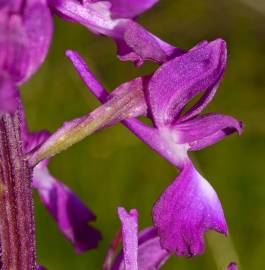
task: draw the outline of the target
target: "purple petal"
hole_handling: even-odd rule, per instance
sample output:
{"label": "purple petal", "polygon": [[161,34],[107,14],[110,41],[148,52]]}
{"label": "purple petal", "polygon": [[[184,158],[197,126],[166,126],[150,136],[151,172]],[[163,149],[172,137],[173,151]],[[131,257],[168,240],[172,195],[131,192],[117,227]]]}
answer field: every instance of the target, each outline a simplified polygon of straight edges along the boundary
{"label": "purple petal", "polygon": [[204,249],[204,233],[208,230],[212,229],[224,234],[227,234],[227,227],[221,205],[216,193],[210,185],[196,170],[190,161],[184,168],[176,179],[164,192],[153,208],[153,218],[155,226],[157,227],[161,242],[162,247],[171,252],[175,252],[179,256],[194,256],[202,253]]}
{"label": "purple petal", "polygon": [[118,99],[132,90],[138,98],[138,102],[131,106],[126,108],[126,111],[118,113],[118,116],[115,121],[108,124],[108,126],[112,125],[128,117],[136,117],[142,115],[147,115],[147,105],[144,98],[144,90],[147,83],[148,78],[143,77],[139,77],[131,81],[122,84],[112,91],[111,95],[103,90],[105,89],[98,83],[96,79],[93,75],[84,61],[77,52],[74,52],[69,50],[65,53],[69,58],[82,79],[89,88],[93,90],[95,95],[101,100],[105,102],[112,99]]}
{"label": "purple petal", "polygon": [[177,56],[181,55],[185,52],[178,48],[174,47],[167,43],[161,40],[157,37],[153,35],[137,23],[132,21],[127,22],[122,24],[121,28],[123,33],[122,37],[116,38],[118,50],[118,56],[120,60],[125,61],[131,61],[135,63],[138,67],[142,65],[145,60],[151,60],[160,64],[165,62]]}
{"label": "purple petal", "polygon": [[232,263],[231,262],[227,268],[227,270],[237,270],[237,264],[233,262]]}
{"label": "purple petal", "polygon": [[124,257],[124,269],[129,270],[138,270],[138,214],[136,209],[132,209],[128,214],[125,209],[120,207],[119,209],[118,207],[118,214],[122,224],[123,249]]}
{"label": "purple petal", "polygon": [[[178,167],[182,167],[183,160],[186,156],[187,152],[187,147],[184,145],[177,145],[176,142],[167,140],[166,139],[170,139],[170,130],[168,133],[169,135],[167,136],[167,132],[159,131],[157,129],[149,127],[144,124],[136,119],[128,119],[121,122],[128,128],[137,136],[147,144],[161,155]],[[122,85],[115,90],[110,94],[108,93],[91,72],[86,65],[83,59],[75,52],[67,51],[67,55],[70,59],[77,70],[80,76],[90,90],[92,94],[96,96],[103,104],[112,97],[118,97],[118,88],[124,89],[125,92],[130,90],[130,84],[134,82],[134,81]],[[140,100],[143,102],[141,106],[135,106],[136,110],[135,111],[132,107],[132,111],[130,111],[130,115],[138,116],[147,114],[147,110],[146,106],[144,99]],[[143,87],[143,92],[146,88],[146,84],[149,83],[142,77]],[[128,89],[121,87],[127,85],[128,85]],[[136,81],[141,79],[139,78],[134,80]],[[136,108],[142,108],[142,110],[138,109]]]}
{"label": "purple petal", "polygon": [[209,113],[204,115],[196,117],[190,120],[176,124],[174,128],[174,132],[178,138],[178,143],[185,144],[183,143],[188,143],[192,150],[201,149],[216,142],[217,135],[218,133],[218,139],[220,140],[229,134],[236,132],[240,135],[242,131],[242,124],[234,118],[230,116],[213,113]]}
{"label": "purple petal", "polygon": [[29,50],[27,50],[28,42],[27,36],[24,28],[21,16],[15,14],[11,15],[1,12],[0,15],[0,37],[1,35],[0,44],[0,68],[9,74],[14,82],[19,82],[24,78],[25,74],[29,61]]}
{"label": "purple petal", "polygon": [[19,94],[18,90],[10,78],[9,78],[4,74],[0,73],[0,113],[4,113],[6,112],[10,113],[11,112],[15,112],[18,106],[18,102]]}
{"label": "purple petal", "polygon": [[158,2],[158,0],[110,0],[108,1],[112,4],[111,8],[112,14],[112,16],[122,18],[133,18],[143,13],[147,10],[151,8],[152,6]]}
{"label": "purple petal", "polygon": [[159,126],[170,124],[174,121],[188,102],[197,94],[217,84],[220,80],[224,71],[226,60],[226,46],[223,40],[218,39],[207,44],[204,43],[191,50],[187,53],[168,62],[160,67],[151,78],[147,92],[151,111],[156,125]]}
{"label": "purple petal", "polygon": [[44,160],[34,168],[33,179],[33,187],[37,189],[40,195],[40,197],[43,203],[53,217],[66,238],[72,242],[77,253],[80,253],[89,249],[97,247],[99,240],[101,240],[101,233],[86,223],[96,220],[95,219],[95,215],[79,200],[77,196],[73,193],[64,185],[50,175],[46,167],[46,163]]}
{"label": "purple petal", "polygon": [[50,10],[44,1],[36,1],[32,1],[26,6],[23,17],[23,24],[24,30],[27,36],[28,44],[27,48],[29,55],[29,61],[26,69],[26,73],[23,81],[29,78],[39,67],[43,62],[46,56],[51,42],[53,27],[53,22]]}
{"label": "purple petal", "polygon": [[[123,233],[123,237],[124,245],[127,244],[123,248],[123,252],[120,253],[115,260],[111,269],[112,270],[139,270],[148,270],[159,269],[166,261],[170,255],[167,251],[161,248],[160,242],[159,238],[157,234],[157,230],[153,228],[148,228],[140,232],[138,239],[137,238],[137,212],[126,213],[123,208],[119,208],[119,215],[122,222]],[[135,263],[131,264],[128,264],[128,261],[138,262],[138,267]],[[137,254],[134,252],[137,251]]]}
{"label": "purple petal", "polygon": [[120,25],[128,19],[116,19],[112,18],[111,9],[111,3],[107,1],[99,1],[97,2],[85,1],[71,0],[48,0],[49,4],[54,10],[57,14],[65,19],[70,21],[79,23],[83,25],[93,32],[97,34],[102,34],[113,37],[116,36],[120,36],[119,24]]}

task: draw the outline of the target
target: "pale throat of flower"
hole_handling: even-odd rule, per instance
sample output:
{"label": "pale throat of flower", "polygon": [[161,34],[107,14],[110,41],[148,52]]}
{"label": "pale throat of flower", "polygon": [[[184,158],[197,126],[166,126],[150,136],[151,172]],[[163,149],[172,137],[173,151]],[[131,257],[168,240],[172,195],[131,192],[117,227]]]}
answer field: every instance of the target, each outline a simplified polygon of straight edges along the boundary
{"label": "pale throat of flower", "polygon": [[190,147],[188,143],[184,144],[179,143],[179,139],[176,130],[172,130],[168,127],[164,126],[166,127],[160,127],[159,129],[159,133],[161,137],[161,144],[160,149],[172,160],[181,167],[185,164],[184,163],[188,160],[188,154],[187,154],[189,147]]}

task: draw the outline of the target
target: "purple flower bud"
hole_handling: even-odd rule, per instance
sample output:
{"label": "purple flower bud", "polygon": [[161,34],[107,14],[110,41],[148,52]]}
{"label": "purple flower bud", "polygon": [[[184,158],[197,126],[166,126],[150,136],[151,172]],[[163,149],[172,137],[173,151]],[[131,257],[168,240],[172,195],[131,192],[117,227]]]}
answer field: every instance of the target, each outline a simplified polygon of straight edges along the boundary
{"label": "purple flower bud", "polygon": [[122,228],[123,250],[115,259],[112,266],[103,270],[145,270],[160,269],[169,257],[170,255],[166,250],[161,248],[160,242],[157,233],[156,229],[152,228],[147,228],[143,230],[138,234],[138,214],[136,209],[132,209],[128,214],[125,209],[120,207],[118,210],[119,217],[121,221]]}

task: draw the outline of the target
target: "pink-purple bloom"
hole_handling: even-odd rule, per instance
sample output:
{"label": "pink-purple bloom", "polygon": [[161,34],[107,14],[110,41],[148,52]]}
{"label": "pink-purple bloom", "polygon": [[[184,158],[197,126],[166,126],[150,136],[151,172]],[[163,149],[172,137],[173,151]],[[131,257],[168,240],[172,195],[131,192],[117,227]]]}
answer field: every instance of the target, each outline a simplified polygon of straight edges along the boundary
{"label": "pink-purple bloom", "polygon": [[[214,143],[234,132],[242,133],[242,124],[230,116],[213,113],[199,115],[212,99],[224,73],[226,62],[226,43],[219,39],[212,42],[202,42],[186,53],[171,60],[164,64],[146,80],[142,90],[145,95],[145,100],[138,100],[147,104],[147,114],[153,122],[154,126],[150,127],[135,119],[122,121],[128,128],[147,144],[181,170],[176,179],[166,190],[155,204],[153,210],[153,219],[161,241],[162,247],[178,255],[189,256],[201,254],[204,248],[204,233],[208,230],[212,229],[227,235],[227,227],[222,208],[218,198],[213,188],[196,170],[188,156],[188,151],[198,150]],[[89,70],[84,71],[84,63],[79,61],[77,57],[73,54],[71,58],[79,72],[90,89],[103,103],[107,95],[103,87],[96,83],[95,78],[91,80],[93,84],[88,83],[92,76]],[[198,94],[202,94],[201,98],[187,111],[183,113],[186,104]]]}

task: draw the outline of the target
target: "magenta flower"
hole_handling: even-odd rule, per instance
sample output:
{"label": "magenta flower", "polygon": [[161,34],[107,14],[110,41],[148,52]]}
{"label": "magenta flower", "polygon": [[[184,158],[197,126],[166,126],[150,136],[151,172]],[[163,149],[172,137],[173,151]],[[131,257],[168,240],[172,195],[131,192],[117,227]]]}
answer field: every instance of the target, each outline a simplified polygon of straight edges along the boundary
{"label": "magenta flower", "polygon": [[102,34],[111,37],[117,43],[119,59],[125,61],[133,61],[138,67],[146,60],[151,60],[159,63],[163,63],[175,56],[184,53],[181,49],[176,48],[166,43],[150,33],[137,23],[132,20],[135,17],[139,15],[155,4],[159,0],[144,0],[140,1],[122,0],[100,1],[76,0],[49,0],[49,4],[56,13],[63,18],[72,22],[80,23],[93,32],[97,34]]}
{"label": "magenta flower", "polygon": [[[154,127],[150,127],[135,119],[126,120],[122,122],[142,140],[174,165],[180,169],[180,174],[161,196],[154,206],[153,211],[153,219],[161,241],[162,247],[181,256],[191,256],[201,254],[204,248],[204,232],[211,229],[227,235],[227,227],[222,208],[216,193],[209,183],[197,172],[188,156],[188,151],[198,150],[217,142],[233,132],[242,133],[242,124],[233,117],[215,113],[209,113],[201,116],[200,113],[213,98],[224,72],[226,63],[226,45],[224,41],[219,39],[209,43],[204,41],[186,53],[171,60],[163,65],[144,82],[142,90],[145,94],[145,100],[139,100],[139,103],[147,103],[148,115],[154,123]],[[92,92],[104,103],[107,93],[96,81],[80,59],[73,54],[69,56]],[[188,111],[181,113],[188,102],[199,93],[203,95]],[[133,87],[127,91],[133,91]]]}
{"label": "magenta flower", "polygon": [[[118,213],[121,223],[122,227],[122,231],[123,251],[113,260],[113,258],[106,258],[107,260],[114,261],[109,265],[102,268],[105,270],[149,270],[160,269],[164,265],[171,254],[161,247],[159,238],[157,232],[155,228],[147,228],[143,230],[138,234],[138,214],[136,209],[133,209],[128,213],[123,207],[118,208]],[[226,270],[236,270],[237,268],[236,263],[230,263]],[[117,249],[117,242],[115,246]]]}

